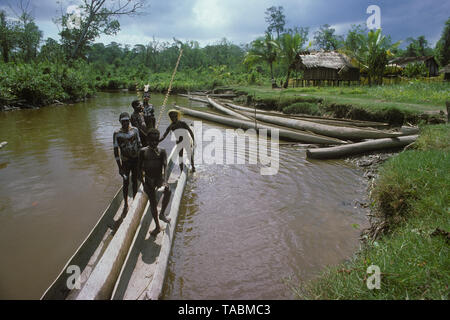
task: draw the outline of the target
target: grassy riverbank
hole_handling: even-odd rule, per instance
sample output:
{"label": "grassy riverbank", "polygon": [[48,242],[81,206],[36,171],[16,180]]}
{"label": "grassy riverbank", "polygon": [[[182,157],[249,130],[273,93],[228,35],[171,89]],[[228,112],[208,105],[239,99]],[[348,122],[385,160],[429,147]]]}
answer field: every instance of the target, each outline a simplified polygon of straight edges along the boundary
{"label": "grassy riverbank", "polygon": [[251,105],[256,104],[257,108],[282,111],[286,113],[301,113],[315,115],[327,115],[335,117],[344,117],[354,119],[378,121],[385,121],[394,124],[402,124],[406,122],[418,123],[422,120],[434,122],[443,117],[436,114],[442,110],[446,110],[445,101],[450,100],[450,84],[445,82],[429,83],[417,81],[412,81],[408,84],[403,84],[369,87],[365,86],[351,87],[309,87],[272,90],[270,86],[235,86],[231,88],[236,92],[245,95],[247,99],[241,101]]}
{"label": "grassy riverbank", "polygon": [[[143,76],[136,73],[136,69],[122,68],[103,71],[84,61],[78,60],[68,64],[63,64],[47,62],[17,63],[0,63],[0,106],[38,107],[48,105],[56,102],[79,101],[94,95],[98,91],[127,89],[133,91],[137,89],[142,90],[145,84],[150,84],[151,92],[167,93],[173,72],[161,72]],[[172,93],[185,93],[198,90],[211,90],[219,86],[236,85],[248,85],[253,83],[254,71],[249,74],[230,70],[221,66],[217,67],[188,69],[181,70],[177,73],[172,86]]]}
{"label": "grassy riverbank", "polygon": [[[241,95],[237,102],[254,105],[261,109],[282,111],[288,114],[300,113],[314,115],[323,115],[341,118],[388,122],[392,124],[400,125],[407,122],[416,124],[422,121],[433,123],[441,121],[444,116],[437,113],[445,108],[445,101],[450,100],[450,84],[443,82],[426,82],[412,79],[411,83],[369,87],[365,86],[341,87],[311,87],[280,89],[273,89],[260,73],[253,69],[247,72],[237,69],[231,69],[224,66],[211,66],[213,67],[184,68],[177,73],[172,86],[172,93],[185,93],[191,91],[230,88]],[[143,89],[145,84],[150,84],[150,90],[154,92],[167,92],[173,72],[160,72],[142,76],[135,68],[119,67],[115,69],[108,68],[104,70],[79,59],[67,65],[48,62],[16,63],[1,64],[0,73],[0,106],[16,106],[23,107],[48,105],[58,101],[78,101],[94,95],[97,90]]]}
{"label": "grassy riverbank", "polygon": [[[306,299],[449,299],[450,268],[449,247],[450,215],[450,125],[437,125],[424,128],[413,150],[405,151],[390,159],[381,167],[371,195],[373,210],[376,220],[372,225],[372,230],[379,234],[377,238],[366,236],[366,242],[354,258],[338,266],[329,268],[318,278],[309,283],[294,288],[299,298]],[[381,273],[381,288],[372,290],[367,289],[366,279],[372,275],[367,273],[367,268],[372,265],[379,266]]]}

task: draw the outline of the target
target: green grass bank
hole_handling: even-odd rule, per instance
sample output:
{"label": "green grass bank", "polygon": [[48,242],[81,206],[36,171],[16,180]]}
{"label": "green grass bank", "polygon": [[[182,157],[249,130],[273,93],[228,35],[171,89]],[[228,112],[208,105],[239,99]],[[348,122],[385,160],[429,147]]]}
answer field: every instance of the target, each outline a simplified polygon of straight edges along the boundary
{"label": "green grass bank", "polygon": [[266,110],[276,110],[291,114],[296,113],[314,115],[320,115],[352,119],[387,122],[394,125],[399,125],[407,123],[417,124],[422,122],[429,123],[441,123],[446,115],[440,112],[446,110],[445,102],[450,100],[450,83],[443,82],[429,83],[418,81],[412,81],[406,84],[399,84],[369,87],[363,86],[341,87],[307,87],[283,89],[273,89],[269,86],[234,86],[230,87],[242,97],[237,101]]}
{"label": "green grass bank", "polygon": [[[450,213],[450,125],[444,124],[424,127],[420,136],[412,150],[404,151],[385,162],[379,170],[379,177],[371,190],[372,212],[376,219],[371,224],[370,232],[365,233],[362,249],[351,259],[338,266],[329,267],[317,278],[308,283],[292,287],[300,299],[449,299],[450,267],[449,249]],[[381,273],[380,289],[368,289],[367,280],[372,274],[367,273],[367,268],[372,265],[379,266]]]}

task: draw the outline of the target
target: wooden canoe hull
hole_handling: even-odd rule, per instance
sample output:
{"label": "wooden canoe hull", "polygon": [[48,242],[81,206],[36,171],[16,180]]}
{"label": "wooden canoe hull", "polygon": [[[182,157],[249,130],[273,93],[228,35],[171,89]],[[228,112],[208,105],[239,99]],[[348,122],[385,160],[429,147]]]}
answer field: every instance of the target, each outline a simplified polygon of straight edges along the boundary
{"label": "wooden canoe hull", "polygon": [[74,254],[65,265],[60,273],[55,280],[45,292],[42,296],[40,300],[63,300],[67,298],[71,291],[67,285],[68,278],[72,275],[68,271],[69,266],[78,266],[83,273],[89,264],[96,262],[94,256],[96,252],[99,253],[106,246],[112,238],[112,232],[111,227],[113,227],[115,222],[114,218],[119,210],[123,201],[122,190],[122,186],[117,192],[107,208],[103,213],[92,230],[79,247]]}
{"label": "wooden canoe hull", "polygon": [[152,217],[151,209],[149,204],[136,233],[120,274],[114,288],[112,296],[112,300],[141,300],[150,298],[154,300],[159,299],[161,294],[168,264],[168,260],[170,253],[179,212],[179,208],[186,183],[188,174],[186,165],[184,171],[178,179],[169,181],[169,185],[172,192],[171,200],[167,208],[168,212],[166,216],[172,220],[169,224],[159,221],[163,230],[155,238],[149,234],[156,226]]}
{"label": "wooden canoe hull", "polygon": [[[402,133],[385,132],[380,130],[370,129],[353,128],[338,126],[334,126],[316,123],[308,121],[293,119],[289,119],[278,117],[259,114],[254,115],[257,120],[299,130],[306,130],[318,134],[345,140],[357,140],[372,139],[391,138],[405,135]],[[252,113],[245,113],[249,115]]]}
{"label": "wooden canoe hull", "polygon": [[[377,127],[375,128],[383,127],[387,127],[390,125],[386,123],[358,120],[345,119],[339,118],[326,118],[318,116],[307,115],[303,115],[295,114],[289,115],[279,112],[273,111],[269,111],[258,109],[256,109],[256,112],[261,114],[282,117],[282,118],[297,119],[326,124],[353,127]],[[249,112],[254,115],[255,109],[241,106],[230,103],[226,103],[226,105],[232,108],[237,110]]]}
{"label": "wooden canoe hull", "polygon": [[[163,229],[156,237],[152,237],[148,232],[156,227],[155,223],[153,219],[150,206],[148,205],[142,218],[131,245],[114,288],[111,299],[116,300],[141,300],[151,296],[151,299],[158,299],[161,294],[173,240],[174,234],[179,212],[179,208],[189,173],[186,164],[183,171],[179,177],[174,177],[178,174],[174,173],[168,178],[169,186],[172,192],[171,200],[167,208],[166,216],[172,220],[169,224],[159,221]],[[158,203],[162,194],[158,191],[157,198]]]}
{"label": "wooden canoe hull", "polygon": [[[265,124],[257,123],[257,129],[278,130],[280,137],[289,140],[315,144],[336,145],[348,143],[347,142],[334,138],[326,137],[310,133],[302,132],[295,130],[291,130]],[[247,129],[255,129],[255,122],[247,120],[243,120],[220,116],[215,114],[194,110],[178,106],[174,106],[187,115],[223,124],[238,128]]]}
{"label": "wooden canoe hull", "polygon": [[[118,190],[113,199],[92,230],[86,238],[66,264],[55,280],[45,292],[40,299],[45,300],[84,299],[108,299],[110,298],[120,270],[134,235],[135,229],[132,223],[126,223],[127,218],[134,220],[134,225],[139,225],[141,213],[135,211],[143,211],[148,201],[140,186],[140,190],[133,201],[130,205],[129,211],[116,232],[111,229],[117,224],[116,218],[121,216],[123,205],[122,187]],[[80,289],[69,289],[67,284],[69,277],[74,274],[67,271],[70,266],[77,266],[80,268],[82,285]],[[176,148],[174,147],[168,159],[168,165],[167,170],[169,175],[173,168]],[[97,276],[97,280],[92,280]]]}
{"label": "wooden canoe hull", "polygon": [[412,136],[407,136],[395,138],[390,138],[367,141],[343,146],[332,147],[328,148],[308,149],[306,151],[307,158],[314,159],[335,159],[362,153],[376,150],[380,150],[399,147],[404,147],[412,143],[417,140],[418,136],[414,135]]}
{"label": "wooden canoe hull", "polygon": [[222,105],[208,96],[207,95],[207,99],[210,105],[214,107],[216,109],[224,113],[234,117],[238,119],[245,120],[251,120],[251,118],[239,112],[235,111],[230,108],[226,107]]}

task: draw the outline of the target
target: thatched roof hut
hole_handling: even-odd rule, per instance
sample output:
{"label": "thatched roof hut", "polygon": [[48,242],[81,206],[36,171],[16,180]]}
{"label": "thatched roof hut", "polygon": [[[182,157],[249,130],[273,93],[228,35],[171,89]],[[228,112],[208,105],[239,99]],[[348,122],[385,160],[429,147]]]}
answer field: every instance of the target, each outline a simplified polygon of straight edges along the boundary
{"label": "thatched roof hut", "polygon": [[443,67],[440,71],[440,73],[444,73],[444,80],[450,81],[450,64],[446,65],[448,66]]}
{"label": "thatched roof hut", "polygon": [[408,64],[417,63],[424,63],[426,66],[428,70],[429,74],[429,76],[437,76],[438,74],[439,67],[436,61],[433,56],[422,56],[420,57],[401,57],[393,59],[389,61],[389,64],[395,64],[401,67],[401,68],[405,68]]}
{"label": "thatched roof hut", "polygon": [[298,54],[296,58],[296,64],[297,70],[301,70],[304,72],[303,79],[306,80],[333,80],[356,81],[360,81],[360,73],[359,68],[353,66],[349,57],[341,53],[333,51],[330,52],[322,51],[316,52],[303,52]]}

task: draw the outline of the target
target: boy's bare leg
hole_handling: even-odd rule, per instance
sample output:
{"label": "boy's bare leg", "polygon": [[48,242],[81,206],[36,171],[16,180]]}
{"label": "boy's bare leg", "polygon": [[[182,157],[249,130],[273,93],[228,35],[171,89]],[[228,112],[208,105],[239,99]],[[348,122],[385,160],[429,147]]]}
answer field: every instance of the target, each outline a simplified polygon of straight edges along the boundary
{"label": "boy's bare leg", "polygon": [[122,213],[121,218],[123,218],[126,216],[128,209],[128,192],[129,176],[125,176],[123,179],[123,191],[124,207]]}
{"label": "boy's bare leg", "polygon": [[157,210],[156,193],[154,189],[154,187],[150,188],[146,185],[144,185],[144,191],[146,192],[150,202],[150,207],[152,214],[152,216],[155,222],[156,228],[151,233],[151,235],[156,236],[161,230],[159,222]]}
{"label": "boy's bare leg", "polygon": [[159,219],[167,223],[170,223],[171,219],[166,217],[164,214],[167,207],[170,201],[171,193],[171,191],[169,187],[167,185],[164,190],[162,202],[162,206],[161,211],[159,215]]}

